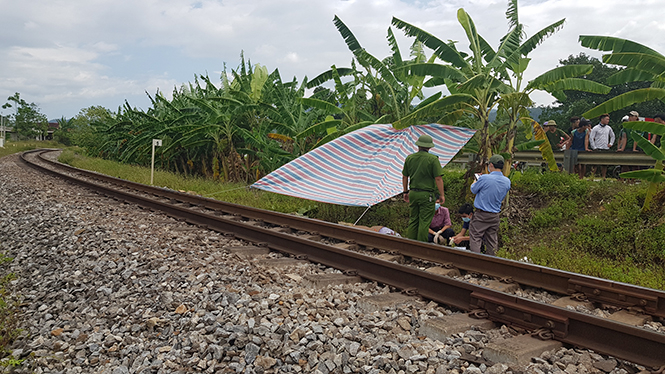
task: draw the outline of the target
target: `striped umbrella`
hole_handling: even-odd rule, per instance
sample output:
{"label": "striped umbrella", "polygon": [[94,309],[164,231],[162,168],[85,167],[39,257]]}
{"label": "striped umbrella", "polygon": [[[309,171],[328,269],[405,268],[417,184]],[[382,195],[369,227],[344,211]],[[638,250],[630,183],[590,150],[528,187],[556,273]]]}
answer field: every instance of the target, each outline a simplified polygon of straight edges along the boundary
{"label": "striped umbrella", "polygon": [[438,156],[442,166],[446,165],[468,141],[476,131],[465,128],[435,124],[412,126],[398,131],[389,124],[374,124],[344,135],[313,150],[281,167],[253,184],[252,187],[276,193],[329,203],[344,205],[369,207],[402,192],[402,169],[405,158],[418,150],[415,142],[423,133],[432,136],[435,146],[429,152]]}

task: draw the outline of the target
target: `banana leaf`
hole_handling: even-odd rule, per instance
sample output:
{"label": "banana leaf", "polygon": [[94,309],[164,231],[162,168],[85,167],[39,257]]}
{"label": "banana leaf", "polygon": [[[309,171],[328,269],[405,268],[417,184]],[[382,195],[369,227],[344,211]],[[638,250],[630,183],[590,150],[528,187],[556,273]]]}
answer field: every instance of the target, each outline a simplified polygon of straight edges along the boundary
{"label": "banana leaf", "polygon": [[656,122],[640,121],[634,122],[624,122],[623,127],[633,130],[644,132],[648,132],[654,134],[663,136],[665,133],[665,124],[661,124]]}
{"label": "banana leaf", "polygon": [[603,62],[607,64],[621,65],[622,66],[630,67],[637,70],[659,75],[665,70],[665,57],[652,55],[643,53],[627,52],[622,53],[615,53],[603,56]]}
{"label": "banana leaf", "polygon": [[435,115],[446,108],[461,103],[472,103],[475,99],[473,96],[465,94],[456,94],[454,95],[450,95],[437,100],[419,109],[414,111],[398,120],[393,123],[393,128],[400,129],[408,127],[413,121]]}
{"label": "banana leaf", "polygon": [[392,52],[393,62],[395,67],[400,67],[403,63],[402,57],[400,52],[399,47],[393,32],[391,28],[389,26],[388,30],[388,34],[387,37],[388,43],[393,53]]}
{"label": "banana leaf", "polygon": [[615,53],[626,52],[636,52],[654,55],[657,56],[662,56],[661,54],[654,50],[641,44],[629,40],[607,36],[602,36],[580,35],[579,40],[584,47],[601,51],[611,51]]}
{"label": "banana leaf", "polygon": [[562,19],[554,23],[545,27],[521,44],[519,48],[514,51],[511,55],[506,58],[506,64],[514,63],[518,63],[519,57],[522,56],[526,56],[545,40],[548,37],[552,35],[562,28],[565,21],[565,19]]}
{"label": "banana leaf", "polygon": [[624,108],[630,105],[656,99],[665,100],[665,89],[653,88],[646,88],[644,89],[639,89],[627,92],[611,99],[601,104],[582,114],[583,117],[588,118],[593,118],[605,113],[610,113]]}
{"label": "banana leaf", "polygon": [[459,70],[449,65],[445,65],[433,63],[415,63],[401,66],[398,70],[402,70],[407,74],[422,76],[432,76],[433,78],[444,79],[452,79],[456,81],[464,81],[468,78]]}
{"label": "banana leaf", "polygon": [[480,73],[481,64],[482,58],[483,60],[483,55],[478,36],[477,30],[474,23],[472,19],[466,11],[462,8],[459,8],[457,14],[457,19],[464,29],[470,44],[470,48],[473,52],[474,58],[473,57],[474,66],[477,68],[476,73]]}
{"label": "banana leaf", "polygon": [[440,118],[437,122],[438,123],[448,125],[453,125],[460,119],[464,116],[465,112],[463,109],[459,109],[451,112]]}
{"label": "banana leaf", "polygon": [[578,77],[582,75],[590,74],[593,70],[593,65],[567,65],[552,69],[544,73],[530,81],[526,89],[540,89],[547,86],[567,78],[571,78]]}
{"label": "banana leaf", "polygon": [[354,35],[350,30],[343,22],[343,21],[335,15],[333,22],[340,33],[344,39],[344,40],[348,47],[355,55],[363,49],[358,41]]}
{"label": "banana leaf", "polygon": [[322,100],[311,98],[300,98],[301,103],[306,107],[310,107],[323,110],[327,113],[343,113],[343,110],[337,106],[329,102]]}
{"label": "banana leaf", "polygon": [[533,149],[534,147],[542,145],[546,140],[532,140],[534,141],[530,141],[517,145],[516,147],[518,151],[525,151]]}
{"label": "banana leaf", "polygon": [[555,160],[553,152],[551,146],[543,129],[540,124],[533,120],[532,124],[535,134],[534,138],[538,141],[544,141],[539,145],[539,149],[543,157],[547,161],[548,165],[550,171],[557,171],[559,170]]}
{"label": "banana leaf", "polygon": [[429,97],[418,104],[414,109],[415,110],[421,109],[422,108],[437,100],[442,96],[442,92],[439,92]]}
{"label": "banana leaf", "polygon": [[548,92],[558,92],[566,90],[582,91],[591,93],[607,95],[611,91],[611,87],[587,79],[575,78],[567,78],[557,81],[550,85],[544,86],[543,89]]}
{"label": "banana leaf", "polygon": [[330,127],[336,127],[342,124],[342,120],[328,120],[313,125],[303,131],[299,133],[295,136],[298,140],[308,136],[324,130]]}
{"label": "banana leaf", "polygon": [[659,161],[665,160],[665,155],[662,150],[658,148],[649,141],[642,136],[632,131],[631,136],[634,141],[637,142],[639,147],[643,149],[646,154],[650,156],[656,160],[661,160]]}
{"label": "banana leaf", "polygon": [[419,28],[401,20],[393,16],[392,25],[404,31],[407,36],[415,37],[429,48],[433,50],[436,55],[442,60],[450,63],[459,68],[466,68],[470,67],[468,63],[458,51],[446,43],[427,32]]}
{"label": "banana leaf", "polygon": [[625,178],[632,178],[644,180],[648,181],[652,183],[658,183],[665,182],[665,175],[662,170],[650,169],[645,169],[647,170],[642,170],[625,172],[620,174],[620,177]]}
{"label": "banana leaf", "polygon": [[614,74],[607,78],[606,82],[610,85],[615,85],[633,82],[642,81],[652,81],[656,79],[656,77],[653,73],[641,71],[633,68],[626,68]]}
{"label": "banana leaf", "polygon": [[[333,79],[333,70],[331,69],[320,74],[316,77],[308,82],[306,86],[308,88],[313,88]],[[336,68],[337,75],[341,77],[342,76],[349,76],[354,74],[355,70],[350,68],[345,68]]]}

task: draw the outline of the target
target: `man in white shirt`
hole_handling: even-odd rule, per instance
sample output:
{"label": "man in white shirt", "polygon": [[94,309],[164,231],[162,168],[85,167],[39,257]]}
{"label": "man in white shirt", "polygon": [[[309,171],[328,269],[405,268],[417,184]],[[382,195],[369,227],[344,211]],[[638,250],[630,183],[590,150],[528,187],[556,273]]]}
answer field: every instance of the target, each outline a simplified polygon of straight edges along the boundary
{"label": "man in white shirt", "polygon": [[[594,151],[608,151],[613,146],[615,139],[615,135],[613,129],[608,124],[610,119],[609,114],[604,114],[600,116],[600,121],[591,131],[589,137],[589,146]],[[602,165],[601,170],[602,178],[606,179],[607,165]],[[595,166],[591,171],[595,175]]]}

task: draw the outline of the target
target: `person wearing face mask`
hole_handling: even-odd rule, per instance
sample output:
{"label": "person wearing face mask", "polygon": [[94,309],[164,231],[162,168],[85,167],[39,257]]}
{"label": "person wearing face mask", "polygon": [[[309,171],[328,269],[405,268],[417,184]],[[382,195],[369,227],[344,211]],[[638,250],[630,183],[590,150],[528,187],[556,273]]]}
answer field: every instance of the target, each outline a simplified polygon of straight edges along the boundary
{"label": "person wearing face mask", "polygon": [[448,244],[449,238],[454,235],[454,231],[451,227],[452,225],[448,208],[441,206],[442,200],[438,194],[435,204],[435,213],[430,225],[428,235],[428,242],[432,242],[440,244]]}
{"label": "person wearing face mask", "polygon": [[473,252],[480,253],[482,244],[485,245],[486,254],[491,255],[495,255],[498,243],[498,232],[500,221],[499,215],[501,210],[502,203],[504,199],[511,187],[511,183],[509,179],[503,175],[502,170],[504,166],[504,159],[501,155],[495,154],[489,159],[488,168],[489,174],[481,175],[470,187],[472,193],[476,195],[474,202],[474,206],[476,210],[469,224],[470,242],[469,249]]}
{"label": "person wearing face mask", "polygon": [[[613,145],[615,141],[615,135],[613,129],[608,124],[610,119],[609,114],[604,114],[600,116],[599,124],[593,127],[589,136],[589,145],[593,152],[594,151],[607,152]],[[601,174],[603,179],[606,179],[607,165],[601,165]],[[592,170],[592,175],[595,174],[595,165]]]}
{"label": "person wearing face mask", "polygon": [[474,210],[473,206],[467,202],[459,208],[458,213],[461,215],[463,223],[461,231],[456,235],[450,238],[451,241],[450,246],[466,247],[468,250],[470,238],[468,234],[470,222],[473,216]]}

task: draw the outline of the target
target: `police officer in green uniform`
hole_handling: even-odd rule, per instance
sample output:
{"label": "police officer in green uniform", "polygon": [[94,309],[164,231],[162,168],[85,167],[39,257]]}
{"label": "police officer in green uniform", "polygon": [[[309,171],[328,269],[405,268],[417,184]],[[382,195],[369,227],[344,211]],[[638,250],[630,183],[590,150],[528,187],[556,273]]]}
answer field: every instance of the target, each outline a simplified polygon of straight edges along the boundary
{"label": "police officer in green uniform", "polygon": [[441,198],[441,203],[445,203],[444,189],[442,177],[443,170],[437,156],[429,153],[429,149],[434,147],[432,137],[428,135],[421,135],[416,143],[420,151],[408,156],[405,161],[402,173],[403,177],[404,201],[410,203],[410,218],[406,236],[411,239],[427,242],[428,230],[435,212],[435,204],[437,191]]}

